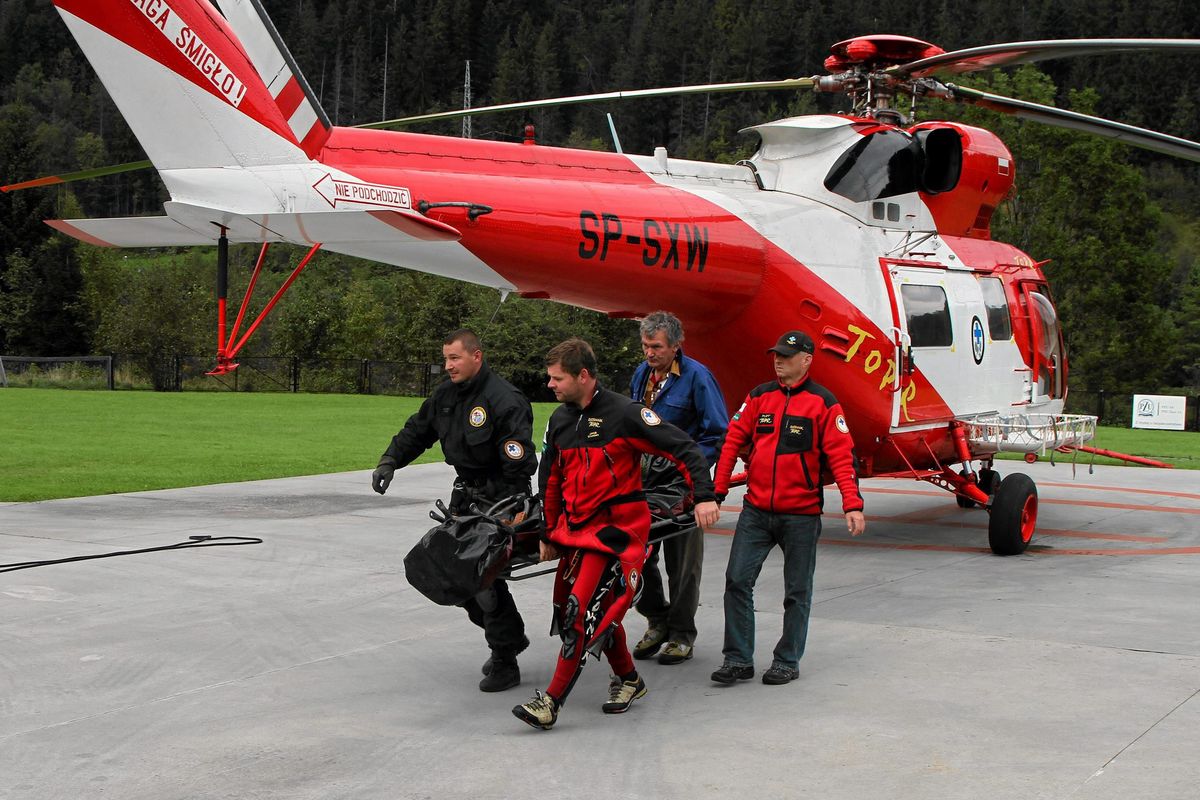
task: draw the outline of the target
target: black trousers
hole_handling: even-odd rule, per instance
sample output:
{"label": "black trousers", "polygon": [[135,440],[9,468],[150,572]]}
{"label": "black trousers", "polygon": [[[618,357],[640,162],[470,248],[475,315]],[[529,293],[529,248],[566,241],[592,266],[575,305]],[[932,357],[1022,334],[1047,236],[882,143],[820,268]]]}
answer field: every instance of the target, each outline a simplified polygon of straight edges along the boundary
{"label": "black trousers", "polygon": [[[653,625],[665,625],[668,630],[668,640],[686,644],[694,644],[697,632],[695,618],[698,606],[703,559],[703,533],[698,527],[655,545],[643,568],[643,591],[636,608]],[[660,550],[664,552],[670,601],[664,591],[664,583],[658,567]]]}
{"label": "black trousers", "polygon": [[463,604],[471,621],[483,629],[486,641],[495,656],[507,659],[513,658],[528,645],[523,621],[505,581],[496,580],[491,587]]}
{"label": "black trousers", "polygon": [[[486,641],[494,656],[511,660],[528,645],[523,621],[505,581],[496,580],[491,587],[462,604],[472,623],[483,629]],[[461,479],[455,486],[451,496],[450,509],[455,515],[468,514],[472,502],[484,510],[494,504],[494,500],[463,486]]]}

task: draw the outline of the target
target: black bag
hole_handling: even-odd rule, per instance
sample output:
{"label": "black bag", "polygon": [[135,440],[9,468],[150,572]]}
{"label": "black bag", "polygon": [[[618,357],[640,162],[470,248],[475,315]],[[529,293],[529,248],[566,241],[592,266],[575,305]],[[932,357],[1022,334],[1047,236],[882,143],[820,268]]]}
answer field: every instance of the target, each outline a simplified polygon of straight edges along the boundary
{"label": "black bag", "polygon": [[406,578],[411,585],[438,605],[460,605],[491,586],[496,577],[509,563],[513,549],[513,533],[511,529],[486,516],[470,515],[448,518],[445,522],[429,530],[404,558]]}

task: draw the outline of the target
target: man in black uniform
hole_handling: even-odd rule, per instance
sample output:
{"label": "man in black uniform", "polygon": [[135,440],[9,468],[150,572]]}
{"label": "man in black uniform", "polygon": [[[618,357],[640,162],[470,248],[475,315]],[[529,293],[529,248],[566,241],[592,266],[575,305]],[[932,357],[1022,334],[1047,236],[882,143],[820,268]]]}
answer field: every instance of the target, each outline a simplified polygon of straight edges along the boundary
{"label": "man in black uniform", "polygon": [[[450,502],[451,514],[468,514],[473,504],[484,510],[497,501],[517,493],[530,493],[530,476],[538,469],[532,438],[533,413],[529,402],[515,387],[490,370],[484,360],[480,342],[475,332],[461,328],[447,335],[442,349],[449,381],[441,383],[393,439],[372,476],[372,489],[383,495],[398,470],[440,441],[445,459],[458,472]],[[516,686],[521,681],[516,656],[529,645],[523,622],[505,582],[497,579],[492,587],[463,604],[472,622],[483,628],[492,655],[484,665],[481,691],[496,692]]]}

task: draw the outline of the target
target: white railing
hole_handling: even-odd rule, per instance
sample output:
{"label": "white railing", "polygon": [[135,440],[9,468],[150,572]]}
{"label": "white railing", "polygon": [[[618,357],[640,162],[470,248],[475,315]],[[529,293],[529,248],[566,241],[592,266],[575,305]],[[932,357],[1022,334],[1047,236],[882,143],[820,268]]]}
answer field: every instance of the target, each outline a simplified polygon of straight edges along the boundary
{"label": "white railing", "polygon": [[1014,452],[1043,454],[1064,447],[1077,447],[1093,439],[1096,433],[1097,417],[1084,415],[1031,414],[992,414],[960,419],[966,426],[966,435],[974,453]]}

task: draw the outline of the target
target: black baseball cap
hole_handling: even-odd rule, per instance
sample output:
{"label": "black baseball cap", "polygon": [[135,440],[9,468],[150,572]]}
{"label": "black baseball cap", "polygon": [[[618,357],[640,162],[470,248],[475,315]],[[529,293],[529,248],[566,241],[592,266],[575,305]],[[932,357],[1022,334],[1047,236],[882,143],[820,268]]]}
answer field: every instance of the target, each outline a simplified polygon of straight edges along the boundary
{"label": "black baseball cap", "polygon": [[806,334],[800,331],[789,331],[781,336],[774,347],[769,348],[767,352],[774,352],[784,357],[789,358],[801,352],[813,354],[815,349],[813,340]]}

